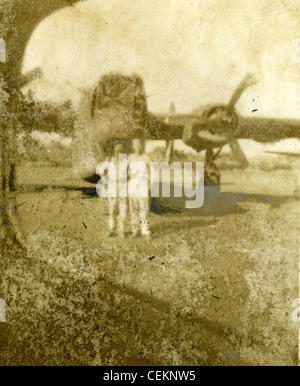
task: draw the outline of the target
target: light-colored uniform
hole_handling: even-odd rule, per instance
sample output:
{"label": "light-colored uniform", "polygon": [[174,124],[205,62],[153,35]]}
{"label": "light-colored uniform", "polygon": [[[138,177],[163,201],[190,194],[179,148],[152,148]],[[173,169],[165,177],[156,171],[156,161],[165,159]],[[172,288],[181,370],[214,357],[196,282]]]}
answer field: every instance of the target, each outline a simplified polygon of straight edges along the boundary
{"label": "light-colored uniform", "polygon": [[[132,154],[128,157],[129,173],[129,195],[128,193],[129,200],[130,214],[131,226],[132,232],[134,236],[140,231],[142,235],[149,237],[151,235],[150,230],[148,218],[148,214],[150,209],[149,184],[150,158],[145,154],[140,155],[136,154]],[[134,197],[131,196],[130,191],[130,184],[132,184],[135,176],[130,173],[135,172],[131,166],[135,162],[140,162],[145,164],[148,168],[147,169],[139,170],[138,178],[141,183],[139,185]]]}
{"label": "light-colored uniform", "polygon": [[126,197],[120,197],[119,193],[120,193],[119,189],[123,187],[127,188],[127,182],[126,175],[119,177],[119,161],[116,157],[112,157],[112,158],[105,160],[114,164],[116,168],[116,177],[111,177],[110,182],[116,182],[116,196],[107,198],[108,202],[109,220],[109,229],[112,233],[116,228],[116,221],[117,223],[117,231],[122,235],[124,235],[125,229],[125,223],[127,214],[128,200]]}

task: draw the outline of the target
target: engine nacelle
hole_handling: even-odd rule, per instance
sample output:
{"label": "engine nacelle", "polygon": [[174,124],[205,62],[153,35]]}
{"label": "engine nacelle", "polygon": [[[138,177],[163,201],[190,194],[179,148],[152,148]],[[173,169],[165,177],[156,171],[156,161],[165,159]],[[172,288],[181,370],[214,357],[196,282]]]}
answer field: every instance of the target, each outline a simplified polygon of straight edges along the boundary
{"label": "engine nacelle", "polygon": [[205,110],[202,115],[203,121],[195,124],[186,125],[183,134],[183,141],[188,145],[192,147],[198,152],[205,149],[211,149],[223,146],[237,137],[239,130],[239,116],[236,110],[233,110],[229,116],[225,105],[215,105]]}

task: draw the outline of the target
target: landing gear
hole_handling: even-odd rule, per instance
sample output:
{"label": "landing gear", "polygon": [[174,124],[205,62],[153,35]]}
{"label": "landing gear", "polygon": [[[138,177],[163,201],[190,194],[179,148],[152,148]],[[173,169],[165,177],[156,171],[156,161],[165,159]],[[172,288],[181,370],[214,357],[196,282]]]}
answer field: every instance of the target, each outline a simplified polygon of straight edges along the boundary
{"label": "landing gear", "polygon": [[[220,105],[218,106],[214,106],[203,113],[203,117],[208,118],[212,120],[217,119],[222,119],[222,124],[220,125],[211,126],[209,130],[210,134],[215,136],[215,144],[212,140],[210,144],[208,140],[203,140],[201,146],[206,146],[205,171],[204,178],[205,186],[216,186],[220,191],[220,173],[218,168],[215,162],[218,156],[226,143],[237,143],[233,140],[239,131],[239,117],[237,113],[233,108],[229,117],[227,114],[227,106]],[[218,136],[224,136],[224,142],[222,145],[221,143],[217,144]],[[216,151],[212,150],[217,147],[220,148]],[[238,143],[236,147],[238,149]]]}
{"label": "landing gear", "polygon": [[220,186],[220,173],[216,165],[213,162],[208,165],[206,163],[205,167],[204,180],[205,186],[212,186],[210,185]]}
{"label": "landing gear", "polygon": [[204,182],[205,186],[210,186],[214,185],[219,187],[220,185],[220,172],[216,164],[215,163],[215,159],[219,152],[217,152],[217,154],[214,154],[213,150],[209,149],[206,152],[206,156],[204,166],[205,170],[204,175]]}

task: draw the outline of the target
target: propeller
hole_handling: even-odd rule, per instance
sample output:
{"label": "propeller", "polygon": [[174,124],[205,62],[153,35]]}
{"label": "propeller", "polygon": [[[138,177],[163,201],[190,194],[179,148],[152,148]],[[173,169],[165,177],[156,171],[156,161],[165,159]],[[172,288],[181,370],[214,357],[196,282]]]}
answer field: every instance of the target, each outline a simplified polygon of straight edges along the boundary
{"label": "propeller", "polygon": [[240,165],[242,168],[246,168],[249,166],[249,162],[243,150],[242,149],[240,144],[238,140],[235,140],[229,143],[233,155],[236,160]]}
{"label": "propeller", "polygon": [[[242,81],[234,92],[226,108],[225,113],[225,117],[231,119],[235,107],[245,90],[250,87],[258,83],[258,79],[254,76],[252,74],[248,73]],[[243,150],[242,149],[238,140],[234,140],[229,143],[233,155],[236,160],[242,168],[246,168],[249,166],[249,162]]]}
{"label": "propeller", "polygon": [[252,75],[253,74],[248,73],[238,86],[234,92],[226,108],[226,113],[229,117],[233,112],[236,105],[240,99],[245,90],[250,87],[258,83],[258,79]]}

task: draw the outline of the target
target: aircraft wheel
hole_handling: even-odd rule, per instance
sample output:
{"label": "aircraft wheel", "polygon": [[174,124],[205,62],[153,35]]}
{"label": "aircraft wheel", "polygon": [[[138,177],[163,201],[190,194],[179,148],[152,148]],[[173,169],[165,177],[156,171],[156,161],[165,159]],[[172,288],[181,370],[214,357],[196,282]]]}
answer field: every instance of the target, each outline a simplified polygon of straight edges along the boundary
{"label": "aircraft wheel", "polygon": [[210,163],[205,165],[204,180],[205,186],[212,185],[220,185],[220,174],[219,170],[214,162],[212,162]]}

